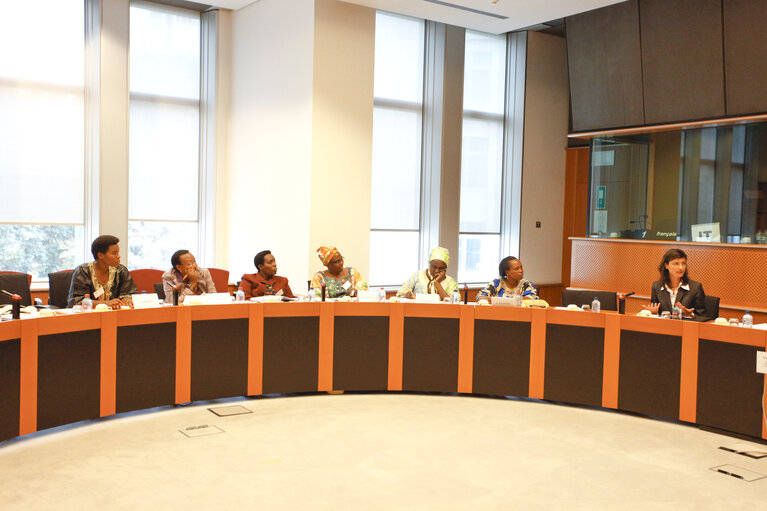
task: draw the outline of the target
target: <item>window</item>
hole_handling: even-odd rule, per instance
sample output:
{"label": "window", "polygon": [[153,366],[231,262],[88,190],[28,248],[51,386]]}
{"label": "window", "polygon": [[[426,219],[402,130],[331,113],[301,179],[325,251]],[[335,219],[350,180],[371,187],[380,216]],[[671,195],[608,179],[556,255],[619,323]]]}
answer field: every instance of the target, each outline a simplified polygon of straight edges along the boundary
{"label": "window", "polygon": [[765,160],[763,149],[767,141],[767,123],[699,128],[616,137],[598,137],[591,141],[591,160],[589,230],[590,236],[597,237],[757,244],[767,244],[767,179],[764,174]]}
{"label": "window", "polygon": [[181,247],[199,253],[199,213],[200,63],[200,16],[198,12],[135,1],[130,8],[130,106],[128,260],[129,268],[167,268],[170,264],[170,255]]}
{"label": "window", "polygon": [[506,37],[480,33],[467,30],[465,44],[464,92],[459,234],[458,275],[459,282],[486,282],[489,275],[495,274],[498,262],[501,257],[501,228],[502,184],[504,163],[506,56]]}
{"label": "window", "polygon": [[370,283],[374,286],[399,284],[420,267],[418,257],[420,212],[421,146],[424,58],[424,21],[378,12],[376,20],[372,182],[371,205],[370,260]]}
{"label": "window", "polygon": [[84,142],[84,47],[85,37],[83,0],[36,0],[32,2],[5,2],[0,21],[0,159],[0,270],[27,272],[37,279],[47,279],[47,273],[73,267],[83,260],[85,244],[83,240],[85,197]]}

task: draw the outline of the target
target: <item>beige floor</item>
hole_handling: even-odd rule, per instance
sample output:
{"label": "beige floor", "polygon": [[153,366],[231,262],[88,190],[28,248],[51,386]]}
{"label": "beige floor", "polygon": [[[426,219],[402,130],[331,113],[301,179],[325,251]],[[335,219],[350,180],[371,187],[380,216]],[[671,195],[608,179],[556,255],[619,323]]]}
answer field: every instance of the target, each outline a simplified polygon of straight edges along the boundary
{"label": "beige floor", "polygon": [[[445,396],[347,394],[244,400],[169,409],[102,420],[64,430],[0,444],[0,510],[172,509],[367,510],[507,510],[512,509],[767,510],[767,478],[750,483],[709,470],[713,466],[729,464],[767,474],[767,459],[753,460],[717,449],[740,441],[681,425],[615,413],[527,401]],[[243,405],[254,413],[227,417],[214,416],[207,407]],[[216,426],[225,432],[190,439],[178,430],[201,425]]]}

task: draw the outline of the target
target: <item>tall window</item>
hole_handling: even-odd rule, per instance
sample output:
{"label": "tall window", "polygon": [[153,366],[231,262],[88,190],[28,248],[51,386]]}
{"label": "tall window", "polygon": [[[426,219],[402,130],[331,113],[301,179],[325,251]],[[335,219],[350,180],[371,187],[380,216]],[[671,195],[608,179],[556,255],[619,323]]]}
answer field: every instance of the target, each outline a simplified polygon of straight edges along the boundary
{"label": "tall window", "polygon": [[199,180],[200,66],[200,16],[198,12],[135,1],[130,10],[130,148],[128,264],[132,268],[164,268],[170,265],[170,255],[180,247],[198,252]]}
{"label": "tall window", "polygon": [[501,206],[503,167],[506,66],[506,37],[466,31],[464,89],[459,238],[458,280],[462,282],[484,282],[495,273],[500,256],[501,234]]}
{"label": "tall window", "polygon": [[84,0],[35,0],[31,2],[4,2],[0,19],[0,241],[0,270],[11,270],[31,273],[36,278],[45,280],[47,273],[73,267],[84,259],[84,209],[85,205],[84,134]]}
{"label": "tall window", "polygon": [[418,266],[421,165],[421,135],[423,102],[424,46],[424,21],[378,12],[376,19],[372,183],[370,250],[370,281],[372,285],[390,285],[403,282]]}

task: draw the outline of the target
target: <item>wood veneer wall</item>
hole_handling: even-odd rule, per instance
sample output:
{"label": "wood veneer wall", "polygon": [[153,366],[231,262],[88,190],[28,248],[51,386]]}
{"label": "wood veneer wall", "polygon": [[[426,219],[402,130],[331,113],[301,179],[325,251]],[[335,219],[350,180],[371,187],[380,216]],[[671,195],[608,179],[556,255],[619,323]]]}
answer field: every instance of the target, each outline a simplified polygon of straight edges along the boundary
{"label": "wood veneer wall", "polygon": [[767,112],[767,3],[748,0],[630,0],[623,3],[569,17],[566,21],[571,95],[572,127],[575,132],[652,124],[689,121]]}
{"label": "wood veneer wall", "polygon": [[590,152],[589,147],[574,147],[567,149],[566,157],[563,240],[562,274],[561,276],[562,288],[570,286],[571,266],[571,237],[583,237],[587,236],[588,195]]}
{"label": "wood veneer wall", "polygon": [[767,321],[767,274],[762,270],[767,264],[767,246],[699,243],[600,239],[592,238],[573,238],[572,243],[570,287],[625,292],[634,291],[638,296],[627,303],[627,312],[639,312],[642,303],[649,303],[652,282],[658,280],[658,266],[663,254],[670,248],[680,248],[687,253],[690,278],[701,282],[707,295],[720,296],[720,317],[740,317],[746,308],[758,313],[757,321]]}

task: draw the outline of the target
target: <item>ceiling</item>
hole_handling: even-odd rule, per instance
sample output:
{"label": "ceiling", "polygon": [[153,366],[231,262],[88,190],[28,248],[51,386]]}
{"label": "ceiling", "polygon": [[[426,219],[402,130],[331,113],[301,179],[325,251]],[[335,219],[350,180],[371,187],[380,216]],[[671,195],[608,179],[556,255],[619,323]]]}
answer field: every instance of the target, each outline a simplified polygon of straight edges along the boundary
{"label": "ceiling", "polygon": [[348,2],[415,17],[422,18],[490,33],[498,34],[535,26],[548,21],[622,2],[623,0],[500,0],[494,3],[490,0],[341,0]]}
{"label": "ceiling", "polygon": [[[419,18],[426,19],[485,32],[497,34],[534,27],[552,20],[558,20],[567,16],[622,2],[626,0],[438,0],[340,0],[347,2]],[[214,0],[209,2],[218,7],[236,10],[260,0]]]}

